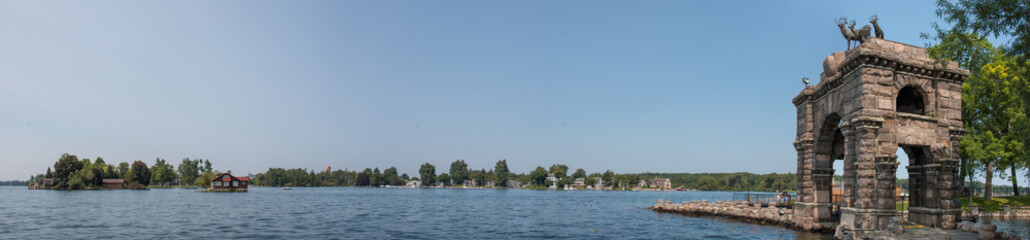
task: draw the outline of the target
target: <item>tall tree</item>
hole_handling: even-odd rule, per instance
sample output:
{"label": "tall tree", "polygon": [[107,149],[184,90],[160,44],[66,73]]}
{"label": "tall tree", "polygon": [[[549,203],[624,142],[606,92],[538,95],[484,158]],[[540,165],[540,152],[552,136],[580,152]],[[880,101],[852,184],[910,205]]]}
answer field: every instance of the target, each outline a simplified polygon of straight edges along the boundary
{"label": "tall tree", "polygon": [[212,172],[213,170],[211,162],[209,160],[205,159],[204,162],[204,172]]}
{"label": "tall tree", "polygon": [[391,167],[384,170],[383,175],[384,180],[386,184],[396,186],[405,184],[404,183],[404,182],[400,176],[399,177],[398,172],[396,168],[391,166]]}
{"label": "tall tree", "polygon": [[609,183],[609,184],[613,182],[615,174],[611,170],[607,170],[603,173],[602,178],[602,180]]}
{"label": "tall tree", "polygon": [[495,164],[494,173],[496,177],[497,186],[502,187],[508,187],[508,180],[510,177],[510,171],[507,164],[506,159],[502,159]]}
{"label": "tall tree", "polygon": [[542,167],[543,166],[538,166],[536,169],[529,174],[529,178],[531,179],[533,184],[538,185],[544,185],[548,174],[547,170]]}
{"label": "tall tree", "polygon": [[385,182],[382,175],[381,171],[377,168],[375,168],[371,175],[370,180],[371,181],[373,186],[377,186],[384,185]]}
{"label": "tall tree", "polygon": [[436,178],[436,173],[435,166],[427,162],[421,165],[419,172],[421,181],[424,186],[431,186],[435,184]]}
{"label": "tall tree", "polygon": [[549,172],[550,173],[554,174],[555,177],[560,179],[564,179],[567,175],[568,170],[568,166],[561,164],[555,164],[550,167]]}
{"label": "tall tree", "polygon": [[1030,11],[1028,11],[1029,4],[1025,1],[965,0],[959,0],[954,2],[947,0],[938,0],[936,14],[946,22],[951,25],[951,29],[943,30],[935,24],[939,34],[943,35],[949,32],[966,33],[972,33],[981,36],[992,36],[996,37],[1003,36],[1012,37],[1010,51],[1016,55],[1027,55],[1030,51]]}
{"label": "tall tree", "polygon": [[451,176],[446,173],[441,173],[437,178],[438,182],[440,182],[448,186],[452,185],[451,182]]}
{"label": "tall tree", "polygon": [[149,168],[148,170],[147,164],[140,160],[136,160],[132,165],[131,170],[132,173],[131,180],[144,186],[150,185],[151,175]]}
{"label": "tall tree", "polygon": [[571,178],[573,179],[582,178],[586,178],[586,173],[584,169],[580,168],[579,168],[572,174]]}
{"label": "tall tree", "polygon": [[[1030,75],[1026,61],[1030,50],[1030,6],[1024,1],[961,0],[956,1],[938,0],[937,15],[947,23],[947,29],[935,24],[936,38],[942,42],[933,47],[948,50],[952,58],[971,71],[971,75],[963,85],[963,121],[967,130],[966,136],[970,141],[963,140],[962,151],[973,151],[977,154],[961,153],[965,156],[974,156],[982,159],[965,165],[984,168],[985,174],[985,198],[991,199],[994,170],[1010,169],[1013,189],[1018,189],[1015,171],[1030,165],[1030,145],[1022,143],[1030,142],[1030,127],[1025,119],[1030,113],[1030,85],[1026,85]],[[1012,38],[1006,45],[996,48],[986,40],[987,36]],[[977,93],[967,94],[967,88]],[[985,141],[973,144],[972,140]],[[979,119],[986,115],[991,119]],[[955,38],[962,41],[948,41]],[[979,147],[973,149],[965,145]],[[992,89],[1001,91],[987,92]]]}
{"label": "tall tree", "polygon": [[118,164],[117,171],[119,175],[125,177],[128,172],[130,168],[130,164],[126,162],[122,162]]}
{"label": "tall tree", "polygon": [[73,173],[83,168],[83,164],[76,156],[65,153],[59,159],[54,166],[55,171],[53,175],[54,175],[55,183],[61,185],[67,182],[72,174]]}
{"label": "tall tree", "polygon": [[103,176],[103,172],[104,171],[99,168],[93,168],[91,171],[92,178],[91,185],[96,186],[101,186],[102,184]]}
{"label": "tall tree", "polygon": [[449,173],[452,181],[456,184],[463,184],[464,181],[469,179],[470,171],[467,164],[464,160],[458,160],[453,162],[452,162]]}
{"label": "tall tree", "polygon": [[369,186],[371,181],[369,175],[364,172],[361,172],[357,174],[355,182],[355,185],[360,186]]}
{"label": "tall tree", "polygon": [[157,158],[154,165],[150,167],[151,179],[151,183],[159,184],[163,184],[171,182],[178,177],[175,171],[173,166],[169,164],[163,159]]}
{"label": "tall tree", "polygon": [[201,173],[201,159],[192,160],[188,158],[184,158],[178,166],[177,172],[183,184],[192,184],[196,181],[194,180],[199,177]]}

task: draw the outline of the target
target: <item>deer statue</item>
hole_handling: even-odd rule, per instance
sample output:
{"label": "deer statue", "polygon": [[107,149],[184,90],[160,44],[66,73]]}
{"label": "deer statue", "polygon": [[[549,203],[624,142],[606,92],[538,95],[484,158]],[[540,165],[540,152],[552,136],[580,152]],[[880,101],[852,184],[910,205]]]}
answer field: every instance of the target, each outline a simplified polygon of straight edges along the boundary
{"label": "deer statue", "polygon": [[882,30],[878,24],[878,16],[874,14],[870,18],[870,22],[873,26],[875,30],[875,37],[877,38],[884,39]]}
{"label": "deer statue", "polygon": [[848,41],[848,49],[850,51],[851,41],[856,41],[860,44],[865,42],[870,36],[871,27],[867,25],[859,29],[855,29],[856,22],[853,20],[849,20],[845,17],[835,20],[843,35]]}
{"label": "deer statue", "polygon": [[846,17],[842,17],[839,19],[835,20],[835,22],[838,26],[839,27],[842,34],[846,40],[848,45],[848,50],[850,50],[851,42],[855,40],[856,40],[856,38],[853,31],[852,31],[845,27],[848,22],[848,21]]}

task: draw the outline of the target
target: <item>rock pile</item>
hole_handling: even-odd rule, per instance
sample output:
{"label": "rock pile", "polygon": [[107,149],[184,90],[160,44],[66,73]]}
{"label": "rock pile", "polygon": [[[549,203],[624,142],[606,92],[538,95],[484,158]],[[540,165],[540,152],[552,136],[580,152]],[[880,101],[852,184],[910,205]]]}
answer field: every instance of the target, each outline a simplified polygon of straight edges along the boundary
{"label": "rock pile", "polygon": [[665,201],[660,199],[651,209],[655,211],[677,213],[690,215],[713,216],[720,216],[761,223],[764,224],[778,224],[791,227],[793,226],[793,209],[778,208],[775,202],[768,203],[767,207],[763,207],[761,203],[750,203],[743,201],[722,201],[708,202],[707,200],[676,203]]}

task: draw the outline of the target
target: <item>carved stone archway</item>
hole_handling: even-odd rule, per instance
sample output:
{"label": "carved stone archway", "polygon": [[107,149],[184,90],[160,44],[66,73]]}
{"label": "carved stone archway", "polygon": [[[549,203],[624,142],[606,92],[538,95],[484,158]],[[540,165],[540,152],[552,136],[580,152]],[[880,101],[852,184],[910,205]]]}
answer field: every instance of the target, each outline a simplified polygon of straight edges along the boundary
{"label": "carved stone archway", "polygon": [[[860,233],[870,231],[886,230],[892,221],[900,223],[895,206],[896,194],[897,148],[902,147],[911,158],[909,168],[911,201],[908,221],[932,227],[953,228],[960,216],[958,173],[959,142],[964,131],[961,118],[961,85],[968,73],[953,62],[939,63],[930,58],[923,48],[882,39],[872,38],[848,52],[836,52],[823,61],[824,70],[817,85],[807,87],[792,100],[797,109],[797,136],[794,146],[797,151],[798,200],[795,206],[795,221],[798,226],[810,230],[832,230],[839,225],[845,230]],[[833,202],[832,191],[833,160],[843,159],[843,199]],[[903,112],[898,111],[900,92],[902,99]]]}

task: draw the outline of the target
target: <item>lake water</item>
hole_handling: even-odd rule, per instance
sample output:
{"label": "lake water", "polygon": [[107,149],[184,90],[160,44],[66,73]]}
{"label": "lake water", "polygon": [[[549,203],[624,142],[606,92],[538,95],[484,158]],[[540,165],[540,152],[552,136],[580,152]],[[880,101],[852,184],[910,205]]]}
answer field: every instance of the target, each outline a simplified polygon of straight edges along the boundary
{"label": "lake water", "polygon": [[0,187],[0,239],[108,239],[112,238],[157,239],[233,238],[238,239],[542,239],[548,238],[581,239],[825,239],[831,236],[789,230],[776,226],[747,223],[715,217],[688,217],[675,214],[656,213],[646,208],[659,199],[678,201],[731,199],[732,192],[653,192],[439,189],[333,188],[296,188],[292,190],[277,188],[251,188],[249,193],[206,193],[191,189],[169,189],[102,191],[66,191],[28,190],[23,187]]}

